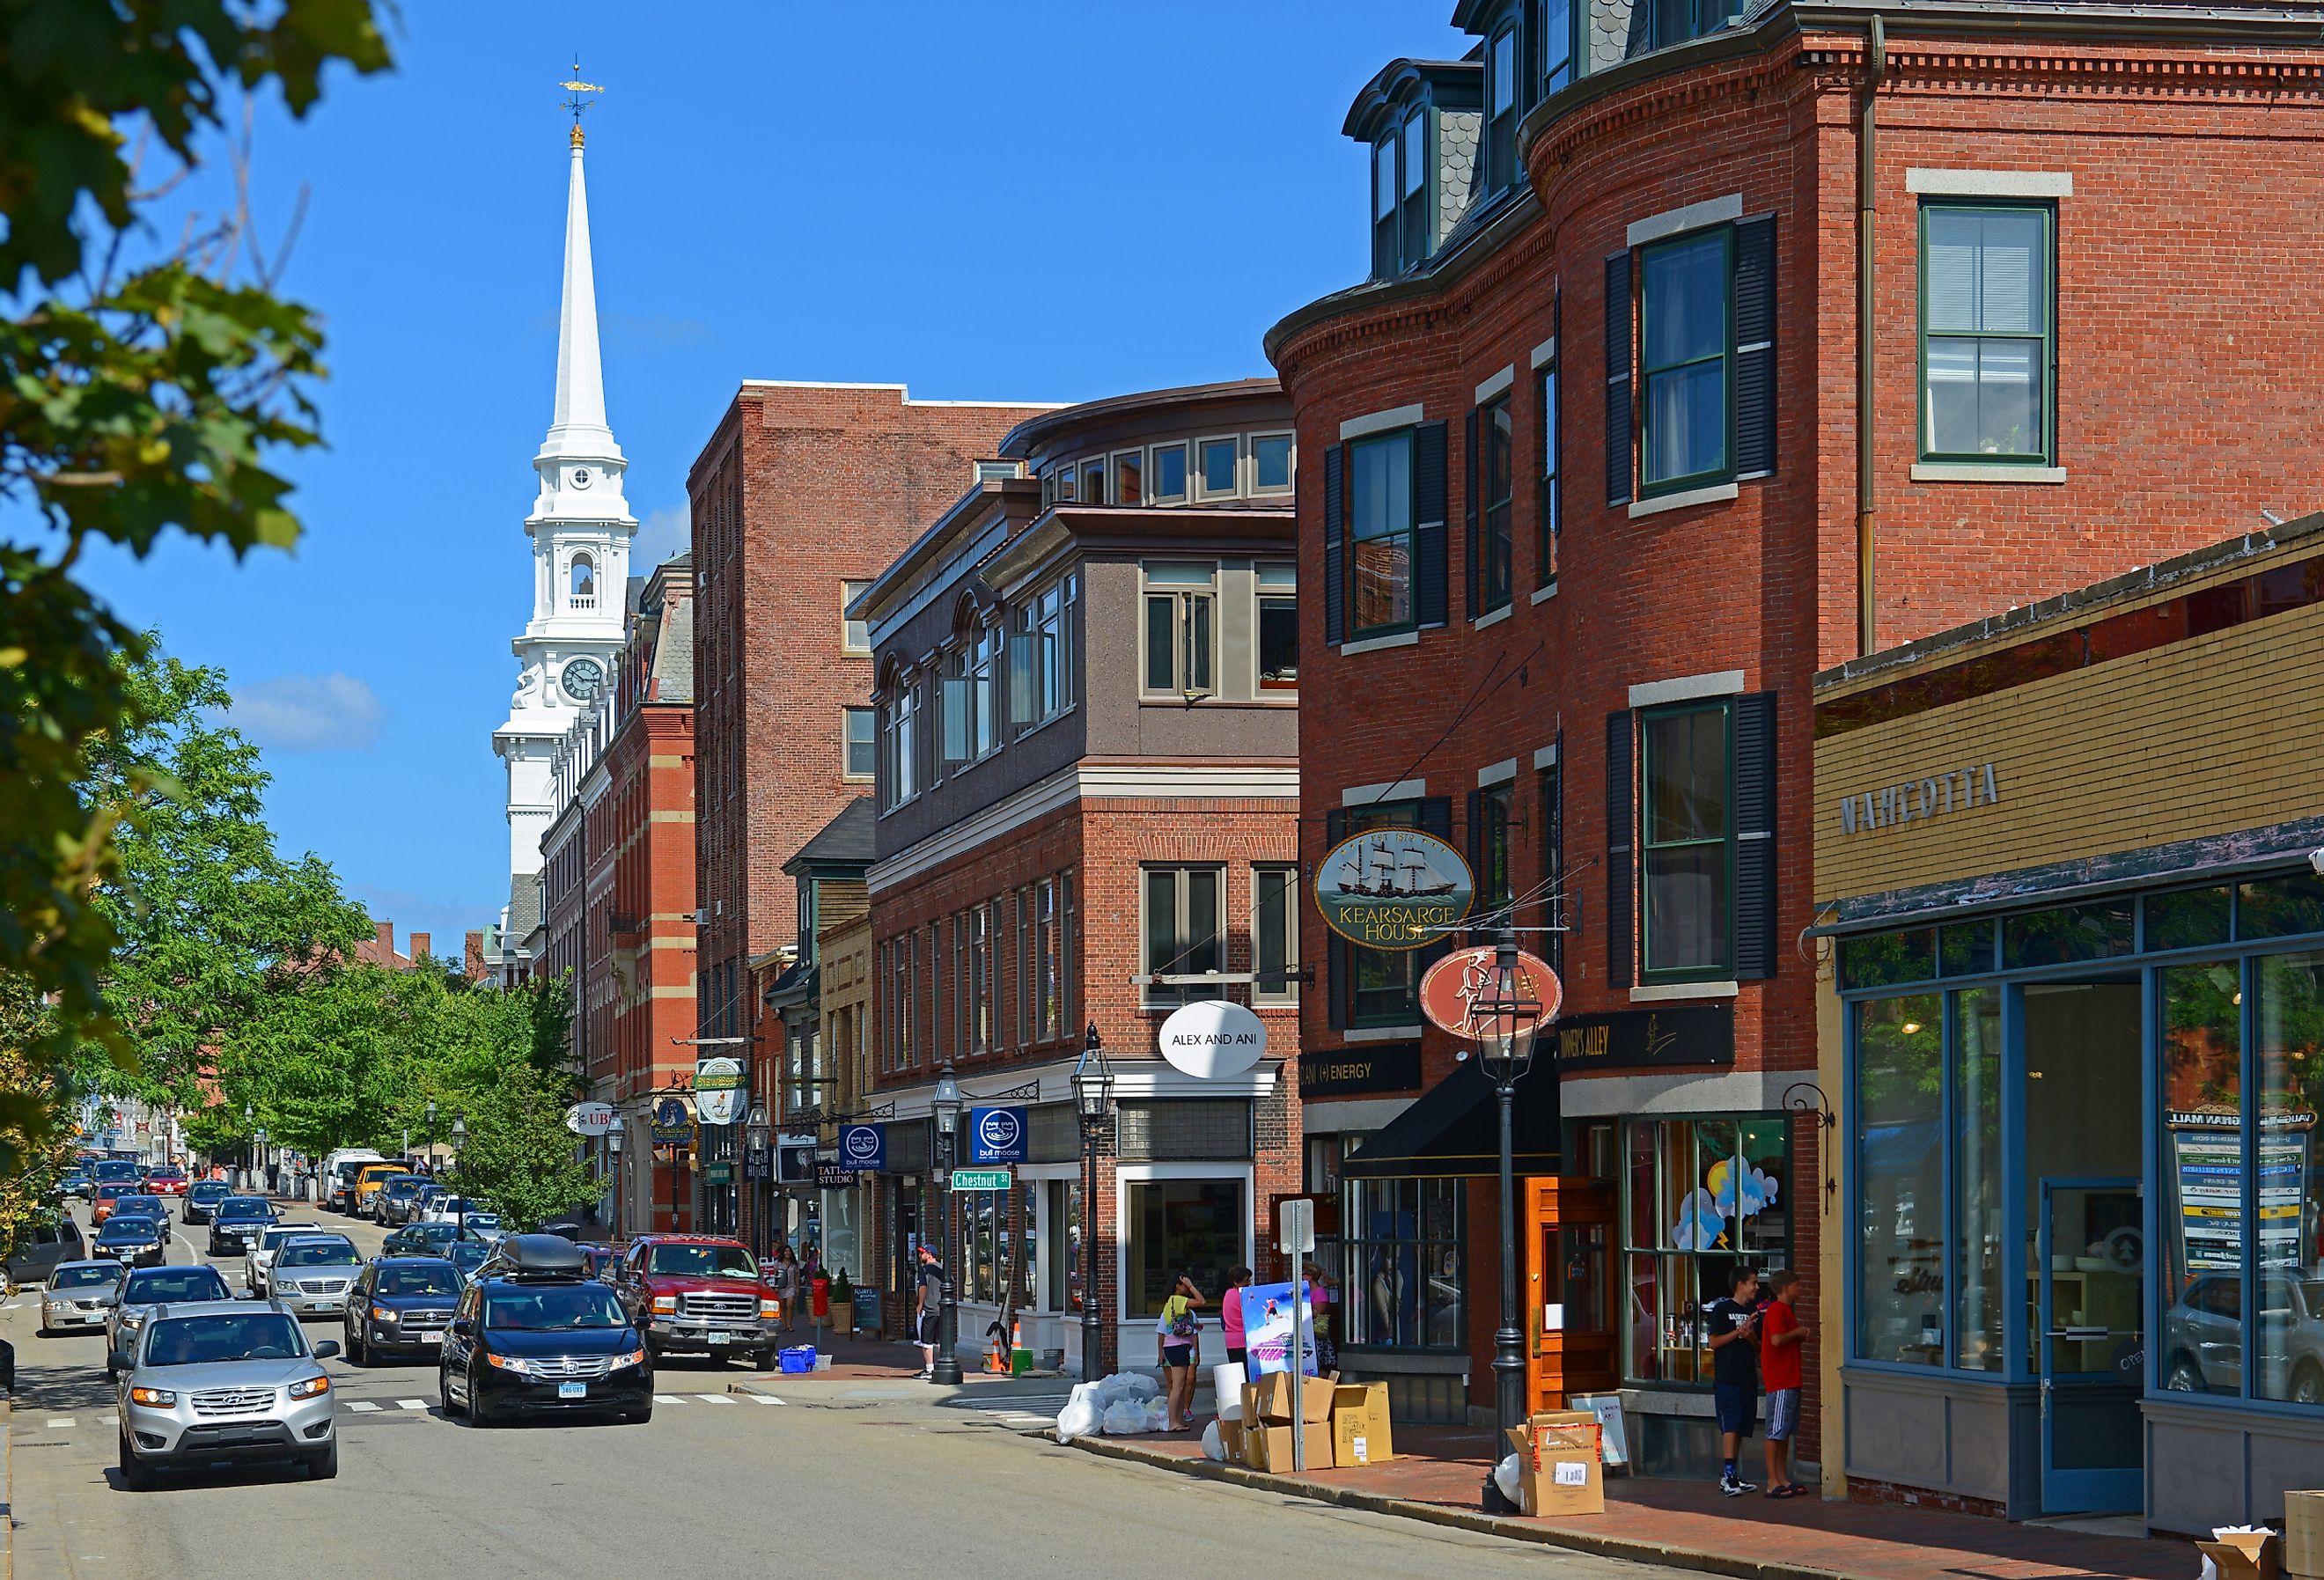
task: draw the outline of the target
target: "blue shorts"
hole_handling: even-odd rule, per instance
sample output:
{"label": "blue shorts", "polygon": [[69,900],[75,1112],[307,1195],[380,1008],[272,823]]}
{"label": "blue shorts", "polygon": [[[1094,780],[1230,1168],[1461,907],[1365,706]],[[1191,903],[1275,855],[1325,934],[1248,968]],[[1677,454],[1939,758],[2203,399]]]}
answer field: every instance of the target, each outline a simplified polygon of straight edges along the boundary
{"label": "blue shorts", "polygon": [[1750,1435],[1755,1427],[1757,1390],[1748,1386],[1720,1383],[1714,1386],[1713,1396],[1718,1429],[1723,1434]]}
{"label": "blue shorts", "polygon": [[1799,1419],[1801,1391],[1795,1388],[1770,1391],[1767,1395],[1767,1420],[1766,1437],[1771,1441],[1786,1441],[1795,1434]]}

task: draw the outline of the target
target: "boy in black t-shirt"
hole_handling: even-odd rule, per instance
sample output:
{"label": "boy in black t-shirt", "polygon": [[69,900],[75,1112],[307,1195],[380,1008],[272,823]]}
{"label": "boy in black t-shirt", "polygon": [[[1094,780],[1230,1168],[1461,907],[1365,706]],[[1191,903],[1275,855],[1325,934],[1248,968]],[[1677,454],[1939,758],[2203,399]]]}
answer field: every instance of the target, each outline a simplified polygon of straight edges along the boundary
{"label": "boy in black t-shirt", "polygon": [[1759,1387],[1757,1342],[1759,1318],[1756,1309],[1758,1281],[1756,1271],[1739,1263],[1733,1268],[1730,1296],[1711,1303],[1706,1309],[1706,1331],[1714,1363],[1714,1404],[1723,1454],[1722,1492],[1731,1498],[1756,1490],[1756,1484],[1739,1480],[1737,1465],[1740,1443],[1754,1428]]}

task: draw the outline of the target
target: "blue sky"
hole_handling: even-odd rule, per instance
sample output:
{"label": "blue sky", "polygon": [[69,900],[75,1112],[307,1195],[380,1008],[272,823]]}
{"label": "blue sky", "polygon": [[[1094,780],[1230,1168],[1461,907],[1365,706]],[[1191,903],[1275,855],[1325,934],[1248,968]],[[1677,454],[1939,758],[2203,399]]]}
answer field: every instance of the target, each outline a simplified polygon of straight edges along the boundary
{"label": "blue sky", "polygon": [[742,378],[905,382],[919,398],[1062,401],[1268,372],[1259,337],[1283,312],[1363,274],[1365,158],[1338,130],[1353,92],[1388,58],[1462,53],[1448,0],[1308,0],[852,5],[405,0],[392,77],[338,80],[308,123],[261,115],[254,186],[261,231],[278,237],[302,185],[310,194],[283,288],[326,314],[332,378],[320,395],[327,448],[290,462],[308,535],[295,554],[233,558],[178,544],[145,560],[98,559],[91,574],[117,608],[187,661],[223,666],[240,695],[235,721],[266,746],[280,843],[323,854],[375,918],[435,934],[440,952],[494,918],[507,890],[503,775],[488,744],[516,678],[508,643],[529,614],[530,461],[550,416],[567,147],[558,83],[573,59],[610,91],[588,116],[590,196],[608,405],[650,561],[684,547],[685,472]]}

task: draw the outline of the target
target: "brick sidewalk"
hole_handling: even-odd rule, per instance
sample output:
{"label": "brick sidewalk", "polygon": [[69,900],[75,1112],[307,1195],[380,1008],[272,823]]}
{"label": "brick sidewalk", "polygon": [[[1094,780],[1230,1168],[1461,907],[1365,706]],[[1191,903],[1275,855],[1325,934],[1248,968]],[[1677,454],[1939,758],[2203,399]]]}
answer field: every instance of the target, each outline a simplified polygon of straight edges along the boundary
{"label": "brick sidewalk", "polygon": [[1551,1520],[1494,1518],[1477,1512],[1494,1437],[1483,1430],[1399,1426],[1395,1434],[1399,1458],[1385,1465],[1317,1472],[1298,1480],[1209,1463],[1194,1435],[1080,1440],[1075,1446],[1195,1474],[1617,1557],[1762,1580],[1840,1575],[1875,1580],[2193,1580],[2201,1561],[2190,1544],[2179,1541],[2098,1536],[1924,1510],[1798,1500],[1725,1499],[1710,1482],[1609,1476],[1605,1515]]}
{"label": "brick sidewalk", "polygon": [[[890,1381],[917,1377],[922,1365],[922,1351],[914,1344],[867,1335],[836,1335],[826,1327],[818,1344],[812,1324],[802,1323],[796,1331],[782,1337],[783,1347],[813,1345],[834,1359],[830,1369],[813,1374],[832,1381]],[[1010,1381],[1009,1375],[982,1372],[963,1359],[964,1384],[970,1387]],[[1056,1392],[1063,1393],[1071,1387],[1073,1379],[1059,1377],[1053,1380]],[[780,1381],[780,1373],[768,1373],[770,1380]]]}

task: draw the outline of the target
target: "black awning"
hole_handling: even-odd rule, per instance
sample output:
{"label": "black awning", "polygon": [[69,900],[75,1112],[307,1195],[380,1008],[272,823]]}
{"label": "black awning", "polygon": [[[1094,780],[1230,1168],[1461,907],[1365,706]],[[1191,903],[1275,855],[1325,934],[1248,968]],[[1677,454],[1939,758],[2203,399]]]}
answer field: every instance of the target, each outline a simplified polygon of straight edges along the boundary
{"label": "black awning", "polygon": [[[1453,1177],[1493,1176],[1499,1172],[1499,1116],[1495,1088],[1472,1058],[1458,1067],[1342,1162],[1341,1173],[1346,1178]],[[1561,1164],[1561,1115],[1557,1072],[1553,1062],[1544,1058],[1516,1084],[1512,1117],[1514,1168],[1518,1175],[1555,1175]]]}

